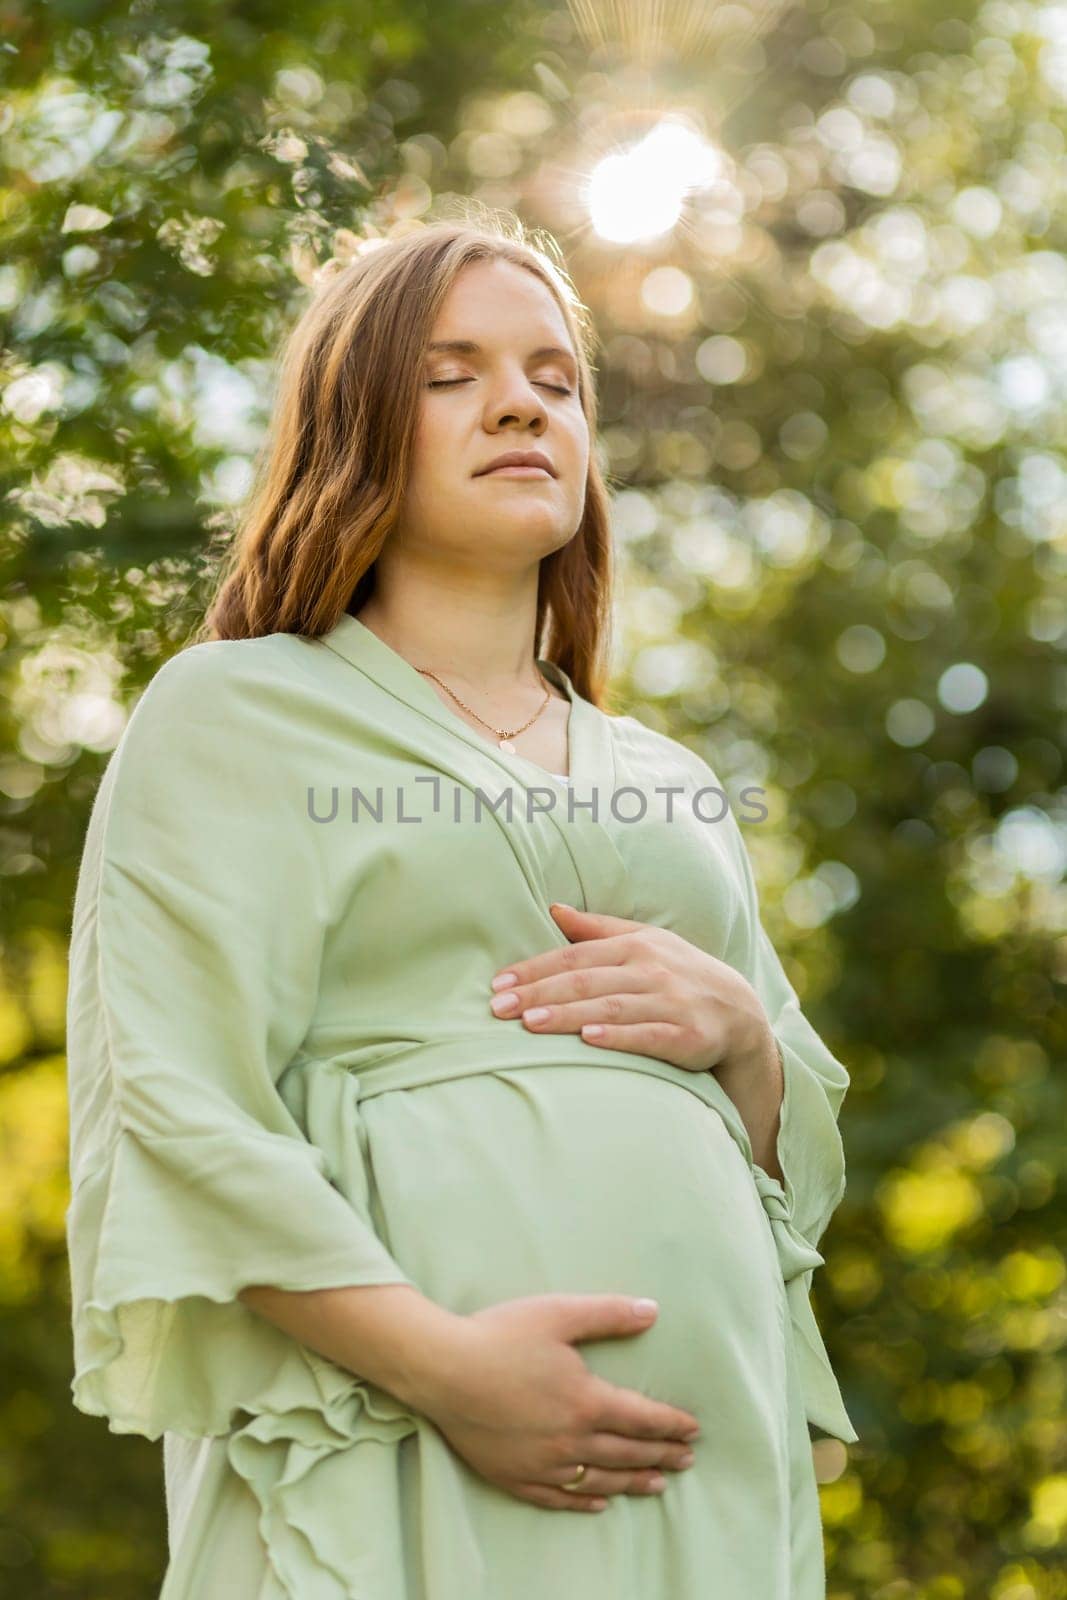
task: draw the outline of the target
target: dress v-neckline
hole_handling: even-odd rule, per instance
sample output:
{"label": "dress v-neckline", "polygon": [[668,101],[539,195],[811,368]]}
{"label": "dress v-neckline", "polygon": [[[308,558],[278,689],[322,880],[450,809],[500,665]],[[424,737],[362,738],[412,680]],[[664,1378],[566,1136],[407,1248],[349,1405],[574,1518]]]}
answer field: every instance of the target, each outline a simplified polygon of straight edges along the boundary
{"label": "dress v-neckline", "polygon": [[482,736],[446,706],[433,687],[412,664],[351,613],[345,611],[333,629],[318,637],[320,641],[373,678],[379,685],[509,771],[515,771],[528,786],[535,776],[596,784],[606,776],[614,782],[614,761],[608,724],[611,719],[577,692],[566,671],[546,658],[535,658],[540,671],[564,692],[570,703],[567,725],[568,774],[559,774],[513,751],[506,751]]}

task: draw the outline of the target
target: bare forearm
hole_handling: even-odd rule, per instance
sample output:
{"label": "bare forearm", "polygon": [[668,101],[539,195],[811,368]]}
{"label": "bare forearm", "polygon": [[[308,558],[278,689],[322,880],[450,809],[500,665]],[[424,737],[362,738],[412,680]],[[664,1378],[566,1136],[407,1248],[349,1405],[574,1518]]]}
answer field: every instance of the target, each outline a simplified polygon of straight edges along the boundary
{"label": "bare forearm", "polygon": [[273,1286],[248,1286],[237,1295],[248,1306],[313,1351],[390,1392],[404,1404],[424,1411],[438,1382],[447,1381],[447,1363],[465,1324],[465,1319],[436,1304],[410,1284],[385,1284],[290,1292]]}
{"label": "bare forearm", "polygon": [[713,1068],[722,1087],[736,1106],[748,1133],[754,1160],[768,1175],[782,1183],[784,1176],[777,1157],[777,1142],[780,1129],[780,1112],[784,1094],[784,1076],[774,1036],[768,1031],[753,1056]]}

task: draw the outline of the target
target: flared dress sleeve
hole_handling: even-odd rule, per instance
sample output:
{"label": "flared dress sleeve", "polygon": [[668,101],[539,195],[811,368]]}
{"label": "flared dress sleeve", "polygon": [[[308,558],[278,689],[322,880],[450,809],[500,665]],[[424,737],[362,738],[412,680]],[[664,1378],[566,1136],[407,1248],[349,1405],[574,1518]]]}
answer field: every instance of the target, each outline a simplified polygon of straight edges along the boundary
{"label": "flared dress sleeve", "polygon": [[730,812],[724,822],[736,863],[741,897],[723,958],[746,978],[759,996],[779,1047],[784,1083],[776,1148],[782,1181],[752,1161],[757,1189],[772,1226],[799,1341],[809,1421],[842,1440],[853,1442],[859,1437],[849,1418],[809,1301],[814,1271],[825,1262],[817,1247],[846,1190],[846,1165],[838,1118],[851,1077],[809,1021],[761,919],[760,901],[749,852],[736,818]]}
{"label": "flared dress sleeve", "polygon": [[742,888],[742,908],[731,929],[724,959],[745,977],[759,995],[780,1050],[784,1082],[777,1150],[791,1222],[816,1247],[846,1190],[846,1168],[838,1117],[850,1082],[849,1074],[807,1018],[762,921],[759,897],[750,856],[737,820],[730,818],[726,823]]}
{"label": "flared dress sleeve", "polygon": [[323,868],[278,718],[279,694],[242,659],[240,641],[215,641],[182,651],[159,670],[136,706],[94,797],[73,907],[67,1011],[71,1198],[66,1220],[72,1299],[75,1406],[108,1419],[111,1432],[217,1434],[227,1430],[237,1407],[256,1405],[291,1373],[296,1342],[237,1298],[239,1289],[256,1283],[296,1290],[410,1281],[374,1231],[358,1182],[339,1189],[323,1150],[306,1136],[278,1091],[278,1079],[300,1045],[315,1007],[327,917]]}

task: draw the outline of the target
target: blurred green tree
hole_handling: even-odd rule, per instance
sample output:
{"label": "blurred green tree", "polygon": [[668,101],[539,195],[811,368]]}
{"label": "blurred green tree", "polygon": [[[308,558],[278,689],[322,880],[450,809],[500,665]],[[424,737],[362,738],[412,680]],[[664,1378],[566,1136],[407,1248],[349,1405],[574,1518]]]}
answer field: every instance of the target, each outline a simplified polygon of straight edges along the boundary
{"label": "blurred green tree", "polygon": [[[379,1],[352,14],[315,2],[296,15],[272,4],[6,3],[0,193],[3,715],[0,784],[4,986],[0,998],[0,1350],[9,1379],[0,1403],[0,1596],[148,1596],[164,1565],[158,1445],[116,1441],[70,1407],[62,1034],[65,938],[88,802],[136,692],[195,625],[263,430],[273,351],[323,261],[424,216],[450,193],[509,208],[555,233],[600,332],[601,451],[615,489],[620,570],[617,703],[705,753],[738,805],[745,784],[763,788],[770,821],[747,827],[768,926],[810,1014],[854,1077],[843,1115],[850,1189],[826,1240],[816,1304],[862,1441],[816,1441],[833,1600],[1062,1600],[1067,1594],[1067,1431],[1064,1424],[1065,843],[1063,761],[1067,623],[1067,261],[1064,256],[1065,5],[904,5],[674,6]],[[675,113],[702,137],[689,182],[693,143],[640,148]]]}

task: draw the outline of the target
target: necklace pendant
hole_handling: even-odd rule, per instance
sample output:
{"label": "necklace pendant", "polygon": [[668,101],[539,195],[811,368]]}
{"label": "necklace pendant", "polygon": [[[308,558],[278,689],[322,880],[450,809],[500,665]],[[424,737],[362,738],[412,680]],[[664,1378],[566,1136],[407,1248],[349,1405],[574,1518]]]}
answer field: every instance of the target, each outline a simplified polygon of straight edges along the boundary
{"label": "necklace pendant", "polygon": [[499,740],[499,749],[509,752],[513,752],[515,747],[513,741],[509,738],[506,737]]}

